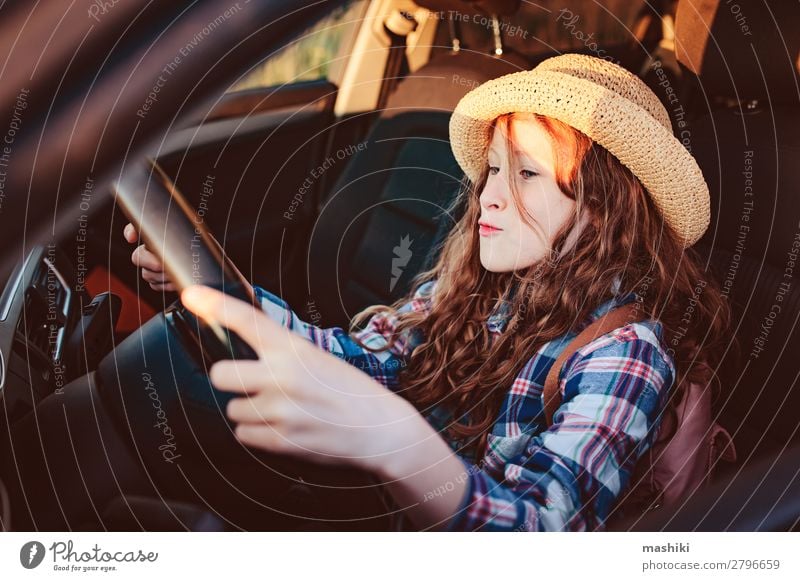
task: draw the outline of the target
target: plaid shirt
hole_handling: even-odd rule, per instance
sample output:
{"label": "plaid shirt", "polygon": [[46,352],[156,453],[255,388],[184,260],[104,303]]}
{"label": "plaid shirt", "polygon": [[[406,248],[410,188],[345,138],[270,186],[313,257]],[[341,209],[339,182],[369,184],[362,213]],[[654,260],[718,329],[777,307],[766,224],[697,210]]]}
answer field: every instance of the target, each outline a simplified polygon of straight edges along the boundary
{"label": "plaid shirt", "polygon": [[[627,325],[597,339],[577,351],[565,362],[560,378],[563,401],[546,429],[542,401],[543,383],[555,359],[581,329],[545,344],[525,363],[509,390],[488,439],[485,458],[478,466],[459,454],[465,468],[464,479],[467,491],[456,514],[448,525],[448,530],[530,531],[580,531],[602,529],[613,506],[626,487],[637,459],[652,445],[668,390],[675,378],[674,362],[661,345],[662,328],[660,322],[649,320]],[[420,339],[412,333],[400,338],[393,349],[374,353],[361,348],[345,330],[338,328],[321,329],[301,320],[282,299],[259,287],[254,287],[263,309],[269,316],[328,351],[355,365],[391,390],[398,390],[397,374]],[[371,347],[383,347],[394,331],[395,317],[376,314],[356,336]],[[435,281],[423,284],[400,310],[429,311]],[[612,299],[598,306],[581,328],[614,307],[636,299],[634,294]],[[491,333],[502,334],[508,315],[501,307],[486,321]],[[440,432],[448,417],[439,409],[425,418]],[[431,495],[449,490],[446,483]],[[460,452],[454,442],[449,442],[456,453]]]}

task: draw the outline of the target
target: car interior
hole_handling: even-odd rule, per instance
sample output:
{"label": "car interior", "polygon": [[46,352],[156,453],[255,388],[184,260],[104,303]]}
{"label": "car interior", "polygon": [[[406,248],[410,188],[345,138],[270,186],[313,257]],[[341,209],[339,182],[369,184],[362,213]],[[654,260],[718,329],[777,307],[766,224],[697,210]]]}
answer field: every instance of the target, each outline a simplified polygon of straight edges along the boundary
{"label": "car interior", "polygon": [[[297,80],[299,70],[277,84],[240,86],[281,55],[278,50],[260,54],[251,46],[224,83],[212,75],[200,86],[207,98],[184,108],[174,121],[146,116],[139,121],[156,124],[147,148],[245,278],[283,297],[299,316],[321,327],[347,326],[354,315],[370,305],[392,303],[412,290],[415,276],[433,264],[440,244],[459,215],[458,195],[464,182],[447,140],[449,116],[464,93],[487,80],[533,67],[544,59],[566,51],[605,55],[639,75],[657,94],[672,118],[674,133],[696,158],[710,187],[712,224],[693,250],[720,282],[734,313],[731,345],[718,369],[717,420],[734,436],[737,461],[719,467],[714,486],[691,497],[682,506],[609,523],[611,530],[800,530],[800,456],[798,367],[800,300],[795,268],[800,240],[800,212],[792,197],[800,188],[800,174],[794,162],[800,149],[800,10],[795,3],[740,1],[742,13],[732,13],[726,1],[530,2],[507,0],[355,0],[325,3],[312,24],[288,21],[285,34],[299,34],[299,40],[276,39],[276,46],[314,41],[320,30],[343,30],[328,71]],[[150,290],[129,258],[133,248],[121,237],[128,218],[105,180],[75,178],[74,221],[30,241],[14,257],[0,301],[0,391],[4,410],[0,454],[22,465],[14,452],[14,437],[46,437],[45,428],[29,423],[36,405],[47,395],[75,384],[90,385],[97,405],[108,407],[114,424],[137,450],[158,449],[160,434],[134,420],[149,413],[141,378],[169,384],[161,394],[185,454],[197,460],[193,469],[141,455],[152,480],[146,489],[124,490],[106,506],[97,506],[78,526],[86,530],[253,530],[272,515],[260,498],[254,478],[230,477],[224,469],[251,462],[247,452],[225,457],[230,431],[195,432],[185,410],[193,407],[220,411],[196,352],[170,329],[177,294]],[[66,501],[87,491],[55,490],[41,469],[41,480],[31,494]],[[275,465],[313,481],[316,471],[277,460]],[[199,385],[207,400],[188,402],[182,398],[184,385]],[[68,450],[59,461],[76,462],[80,454],[110,454],[109,450]],[[342,487],[354,495],[361,483],[342,470]],[[188,480],[197,484],[193,501],[177,500]],[[217,508],[233,489],[241,499],[224,513]],[[210,6],[197,19],[208,22],[220,9]],[[72,425],[96,423],[89,413]],[[66,157],[53,161],[53,171],[71,161]],[[368,519],[341,528],[376,525]],[[4,482],[19,477],[12,471],[0,475]]]}

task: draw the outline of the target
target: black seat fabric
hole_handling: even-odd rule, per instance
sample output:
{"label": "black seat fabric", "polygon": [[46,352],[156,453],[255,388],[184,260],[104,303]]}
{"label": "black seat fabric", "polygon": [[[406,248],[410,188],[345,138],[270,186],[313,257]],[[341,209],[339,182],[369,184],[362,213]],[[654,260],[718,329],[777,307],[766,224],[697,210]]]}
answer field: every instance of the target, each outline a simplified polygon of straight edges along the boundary
{"label": "black seat fabric", "polygon": [[719,369],[724,390],[721,400],[725,421],[733,434],[741,459],[747,462],[754,460],[763,452],[776,449],[799,436],[797,411],[800,407],[797,354],[800,350],[798,319],[800,315],[800,175],[796,161],[800,148],[800,108],[782,108],[741,114],[738,110],[719,111],[695,124],[695,142],[698,161],[703,168],[712,193],[712,226],[698,245],[698,250],[708,258],[730,301],[733,312],[733,335],[738,344],[738,352],[732,349]]}
{"label": "black seat fabric", "polygon": [[408,292],[414,276],[431,263],[439,240],[454,224],[454,217],[446,212],[459,189],[462,174],[451,152],[448,135],[449,118],[459,99],[472,88],[489,79],[529,68],[522,57],[504,55],[502,59],[479,53],[462,51],[458,53],[441,55],[402,81],[371,131],[361,152],[355,155],[319,208],[318,219],[311,233],[307,257],[308,297],[294,297],[312,305],[317,324],[345,326],[355,313],[370,305],[391,303]]}
{"label": "black seat fabric", "polygon": [[[688,69],[699,72],[698,82],[709,99],[727,99],[734,105],[717,109],[692,123],[690,145],[709,185],[712,202],[712,224],[697,246],[722,285],[733,311],[733,336],[739,349],[730,349],[719,370],[723,388],[719,401],[722,422],[732,432],[741,463],[749,463],[800,438],[797,411],[800,407],[799,367],[796,353],[800,352],[800,202],[800,168],[796,162],[800,151],[800,102],[798,98],[798,55],[800,44],[800,7],[787,4],[777,20],[755,2],[742,2],[742,10],[748,7],[748,24],[760,32],[744,41],[742,28],[719,1],[718,12],[706,1],[701,14],[715,42],[699,39],[695,1],[679,5],[676,31],[679,60]],[[753,74],[763,63],[770,63],[755,79]],[[728,67],[710,66],[725,61]]]}

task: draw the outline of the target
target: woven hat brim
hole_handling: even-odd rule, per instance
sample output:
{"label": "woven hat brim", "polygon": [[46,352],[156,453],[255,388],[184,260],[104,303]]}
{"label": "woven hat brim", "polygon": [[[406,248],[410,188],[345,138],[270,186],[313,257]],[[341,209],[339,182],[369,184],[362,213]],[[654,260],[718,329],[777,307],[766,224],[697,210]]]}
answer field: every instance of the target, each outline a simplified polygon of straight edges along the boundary
{"label": "woven hat brim", "polygon": [[455,158],[469,179],[475,182],[486,164],[490,123],[500,115],[513,112],[536,113],[559,120],[582,132],[604,147],[634,174],[648,191],[664,218],[676,232],[686,248],[692,245],[704,234],[710,221],[710,196],[704,177],[694,158],[675,137],[648,112],[624,97],[595,83],[559,72],[534,70],[509,74],[484,83],[463,97],[451,117],[449,129],[451,145]]}

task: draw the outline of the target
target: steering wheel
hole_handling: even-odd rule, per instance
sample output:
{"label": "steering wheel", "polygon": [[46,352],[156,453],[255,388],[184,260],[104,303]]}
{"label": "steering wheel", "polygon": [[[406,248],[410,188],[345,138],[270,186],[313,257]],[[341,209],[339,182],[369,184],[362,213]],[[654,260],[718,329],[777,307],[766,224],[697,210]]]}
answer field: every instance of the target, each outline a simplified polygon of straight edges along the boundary
{"label": "steering wheel", "polygon": [[[388,513],[378,495],[363,496],[363,489],[377,485],[370,475],[345,467],[323,466],[246,448],[235,438],[233,427],[225,415],[226,404],[234,395],[215,389],[208,377],[209,364],[221,359],[257,359],[255,353],[240,337],[211,321],[200,321],[177,300],[120,343],[100,363],[94,375],[99,394],[113,421],[134,447],[150,477],[165,497],[214,506],[214,510],[239,528],[256,529],[296,525],[297,517],[314,520],[323,516],[340,524],[336,528],[384,529]],[[203,284],[258,306],[249,286],[163,171],[153,161],[128,170],[115,185],[118,204],[135,225],[148,248],[160,258],[179,291],[192,284]],[[297,487],[316,491],[298,504]]]}
{"label": "steering wheel", "polygon": [[[252,288],[233,265],[207,229],[201,216],[193,213],[189,205],[170,179],[155,161],[150,160],[145,164],[138,164],[128,170],[114,185],[118,204],[137,229],[147,246],[160,260],[176,285],[178,292],[193,284],[201,284],[215,288],[227,294],[250,303],[257,307]],[[179,332],[194,340],[200,350],[203,363],[211,363],[223,359],[257,359],[256,355],[246,342],[214,321],[200,321],[178,301],[168,309],[168,317]]]}

